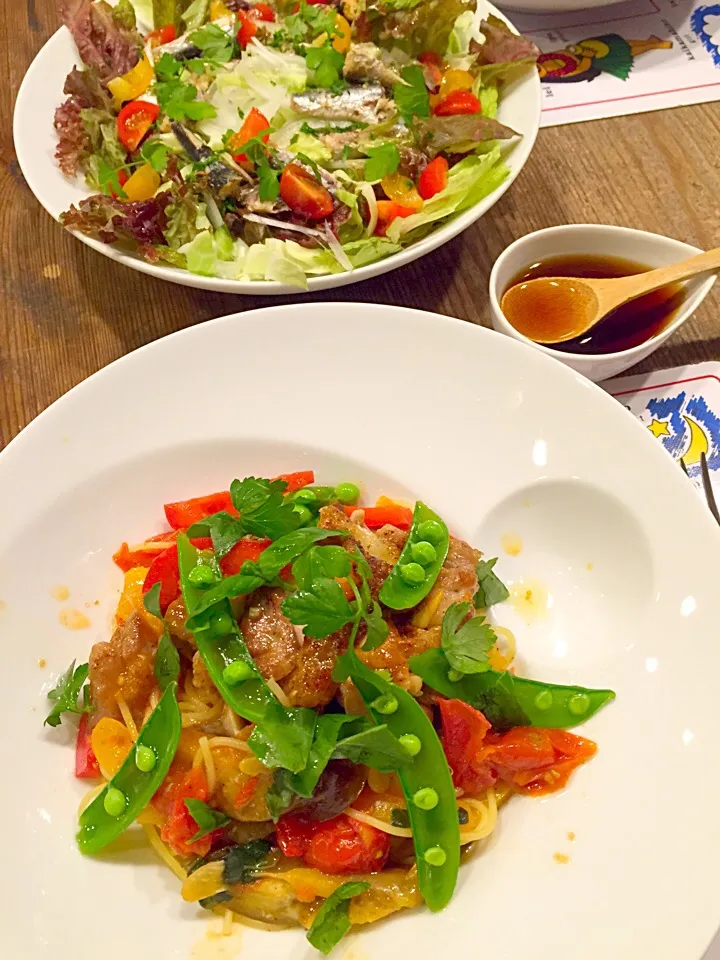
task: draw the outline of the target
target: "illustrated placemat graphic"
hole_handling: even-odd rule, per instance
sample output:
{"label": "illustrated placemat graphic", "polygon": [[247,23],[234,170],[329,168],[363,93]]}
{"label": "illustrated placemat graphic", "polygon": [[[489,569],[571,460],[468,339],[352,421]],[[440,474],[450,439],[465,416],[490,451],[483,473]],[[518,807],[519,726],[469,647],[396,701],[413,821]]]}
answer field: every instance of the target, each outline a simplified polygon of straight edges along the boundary
{"label": "illustrated placemat graphic", "polygon": [[582,11],[549,14],[511,13],[512,18],[518,29],[532,38],[542,51],[538,63],[543,92],[542,126],[547,126],[647,111],[720,99],[720,3],[695,3],[690,0],[630,0],[625,3]]}
{"label": "illustrated placemat graphic", "polygon": [[705,454],[716,494],[720,498],[720,363],[709,362],[700,364],[655,372],[651,374],[620,377],[605,382],[600,385],[636,416],[673,458],[684,460],[690,477],[701,495],[700,462],[701,454]]}

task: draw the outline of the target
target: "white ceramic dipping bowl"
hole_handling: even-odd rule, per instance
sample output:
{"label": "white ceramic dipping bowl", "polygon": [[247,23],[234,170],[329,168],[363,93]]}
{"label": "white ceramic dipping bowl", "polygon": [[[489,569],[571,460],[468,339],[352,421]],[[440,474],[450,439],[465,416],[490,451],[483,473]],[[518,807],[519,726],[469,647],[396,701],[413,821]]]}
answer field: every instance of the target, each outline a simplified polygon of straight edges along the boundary
{"label": "white ceramic dipping bowl", "polygon": [[671,336],[694,312],[708,293],[716,279],[716,274],[704,275],[687,282],[685,299],[671,323],[653,338],[635,347],[614,353],[588,355],[562,352],[533,342],[515,329],[504,315],[500,307],[500,300],[513,279],[523,270],[537,261],[570,254],[618,257],[657,267],[685,259],[701,251],[694,246],[660,235],[628,228],[598,224],[577,224],[548,228],[528,234],[509,245],[497,259],[490,274],[489,289],[493,328],[528,344],[568,365],[591,380],[600,381],[615,376],[646,358]]}

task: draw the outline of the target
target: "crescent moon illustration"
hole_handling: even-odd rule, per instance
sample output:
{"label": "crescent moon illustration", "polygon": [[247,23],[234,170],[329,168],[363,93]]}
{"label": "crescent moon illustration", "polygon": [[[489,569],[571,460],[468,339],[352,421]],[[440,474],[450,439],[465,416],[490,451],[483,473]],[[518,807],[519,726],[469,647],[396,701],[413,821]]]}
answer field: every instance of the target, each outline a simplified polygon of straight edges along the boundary
{"label": "crescent moon illustration", "polygon": [[682,457],[688,466],[698,463],[702,453],[708,454],[709,446],[707,437],[701,426],[693,419],[686,415],[682,415],[690,432],[690,437],[688,445],[685,452]]}

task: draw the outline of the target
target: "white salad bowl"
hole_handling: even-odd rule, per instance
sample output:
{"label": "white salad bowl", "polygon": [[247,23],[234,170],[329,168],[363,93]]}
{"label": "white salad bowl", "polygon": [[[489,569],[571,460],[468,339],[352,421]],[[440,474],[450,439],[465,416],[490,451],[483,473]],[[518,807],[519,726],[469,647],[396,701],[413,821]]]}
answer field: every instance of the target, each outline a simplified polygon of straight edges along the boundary
{"label": "white salad bowl", "polygon": [[[78,803],[87,787],[73,777],[73,727],[43,728],[48,692],[71,661],[84,662],[93,643],[108,638],[122,577],[110,557],[121,541],[136,542],[163,524],[162,503],[226,487],[230,478],[314,468],[319,483],[358,480],[367,503],[380,492],[432,504],[454,532],[493,556],[515,599],[492,609],[493,619],[515,630],[523,676],[614,689],[618,697],[577,731],[599,743],[598,755],[574,774],[566,790],[540,799],[514,797],[500,812],[499,827],[460,870],[458,890],[442,914],[419,908],[360,929],[332,956],[427,960],[447,955],[514,960],[700,960],[720,920],[720,818],[717,565],[720,531],[679,468],[620,404],[578,374],[523,344],[467,323],[409,309],[349,303],[295,305],[225,317],[161,339],[108,366],[50,407],[0,454],[0,629],[6,685],[0,702],[2,786],[0,793],[0,844],[4,858],[0,955],[9,960],[148,960],[233,960],[237,957],[318,960],[299,929],[272,932],[236,927],[227,939],[207,932],[219,919],[180,899],[179,883],[133,827],[108,853],[84,858],[74,844]],[[70,606],[91,621],[85,630],[68,630],[59,617]]]}
{"label": "white salad bowl", "polygon": [[[63,84],[73,65],[81,65],[70,33],[63,25],[46,43],[32,62],[20,87],[15,106],[13,133],[18,162],[28,185],[47,212],[56,219],[73,204],[77,204],[91,193],[81,177],[71,180],[61,172],[54,158],[57,138],[53,128],[54,111],[63,99]],[[424,238],[387,258],[347,272],[308,278],[308,290],[313,291],[347,285],[377,276],[416,260],[452,239],[489,211],[515,180],[530,155],[539,128],[541,105],[540,81],[536,70],[528,70],[503,88],[498,115],[499,121],[516,131],[520,136],[507,152],[506,158],[509,174],[500,186],[476,205],[454,217]],[[272,295],[302,292],[297,287],[271,281],[242,281],[202,276],[174,267],[152,264],[135,255],[75,232],[79,239],[95,250],[131,268],[158,278],[197,288],[239,294]],[[509,22],[495,7],[481,0],[484,9]]]}

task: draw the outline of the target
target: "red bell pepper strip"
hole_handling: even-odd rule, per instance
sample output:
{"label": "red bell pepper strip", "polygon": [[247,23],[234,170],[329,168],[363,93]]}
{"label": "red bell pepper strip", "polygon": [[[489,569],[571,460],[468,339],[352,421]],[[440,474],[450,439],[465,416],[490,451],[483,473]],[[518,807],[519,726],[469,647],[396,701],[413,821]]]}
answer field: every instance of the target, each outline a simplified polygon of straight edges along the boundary
{"label": "red bell pepper strip", "polygon": [[[144,566],[149,567],[162,550],[142,549],[130,549],[128,542],[123,542],[112,558],[124,573],[136,566]],[[152,544],[165,545],[165,549],[175,542],[177,535],[177,531],[171,531],[148,538],[141,546]]]}
{"label": "red bell pepper strip", "polygon": [[295,492],[315,482],[315,478],[314,471],[311,470],[307,471],[300,471],[289,473],[281,474],[273,479],[286,481],[287,485],[285,492],[287,494]]}
{"label": "red bell pepper strip", "polygon": [[449,166],[447,160],[441,156],[437,156],[423,171],[420,175],[417,186],[418,191],[423,200],[428,200],[447,187],[448,177],[448,170]]}
{"label": "red bell pepper strip", "polygon": [[237,20],[239,27],[237,34],[237,41],[241,49],[245,49],[257,32],[257,26],[254,18],[247,12],[240,10],[237,14]]}
{"label": "red bell pepper strip", "polygon": [[337,817],[321,822],[304,822],[291,815],[285,815],[279,819],[276,830],[276,838],[281,851],[287,856],[302,857],[308,865],[328,874],[338,874],[376,872],[381,870],[387,859],[390,849],[390,838],[386,833],[342,814]]}
{"label": "red bell pepper strip", "polygon": [[170,526],[175,530],[184,530],[196,523],[219,511],[226,511],[233,515],[238,515],[233,505],[229,491],[221,491],[210,495],[194,498],[184,501],[175,502],[164,505],[165,516]]}
{"label": "red bell pepper strip", "polygon": [[238,574],[246,561],[256,561],[262,553],[271,543],[270,539],[255,540],[243,539],[236,544],[225,556],[220,559],[220,565],[223,576],[230,576]]}
{"label": "red bell pepper strip", "polygon": [[[180,594],[179,562],[177,544],[173,543],[168,549],[157,555],[151,564],[143,584],[142,594],[147,593],[158,581],[161,585],[159,599],[160,610],[164,613],[167,608]],[[191,542],[199,551],[212,548],[212,542],[210,538],[194,538]]]}
{"label": "red bell pepper strip", "polygon": [[101,777],[100,769],[91,744],[90,732],[88,728],[89,717],[87,713],[81,715],[78,730],[75,757],[75,777],[83,779],[91,779]]}
{"label": "red bell pepper strip", "polygon": [[455,90],[442,99],[435,107],[434,112],[436,116],[472,115],[481,112],[481,104],[478,98],[468,90]]}
{"label": "red bell pepper strip", "polygon": [[349,517],[357,510],[361,508],[364,512],[365,524],[372,531],[388,524],[392,525],[402,530],[409,530],[412,522],[413,513],[411,509],[398,504],[371,507],[343,506],[344,513]]}
{"label": "red bell pepper strip", "polygon": [[125,104],[118,115],[117,120],[117,131],[119,139],[125,148],[131,152],[136,150],[159,116],[160,108],[157,104],[141,100],[134,100]]}
{"label": "red bell pepper strip", "polygon": [[417,212],[415,208],[410,207],[393,200],[377,200],[378,216],[377,224],[374,233],[378,236],[385,236],[388,228],[395,219],[399,217],[404,218],[408,217]]}
{"label": "red bell pepper strip", "polygon": [[177,31],[174,24],[167,24],[155,29],[147,35],[146,40],[150,41],[152,47],[160,46],[174,41],[177,37]]}
{"label": "red bell pepper strip", "polygon": [[210,794],[204,768],[199,767],[190,771],[173,789],[169,815],[161,829],[161,839],[168,844],[175,853],[182,856],[196,855],[202,857],[208,854],[217,830],[193,842],[191,840],[199,830],[197,823],[190,814],[185,803],[185,799],[197,799],[205,802]]}

